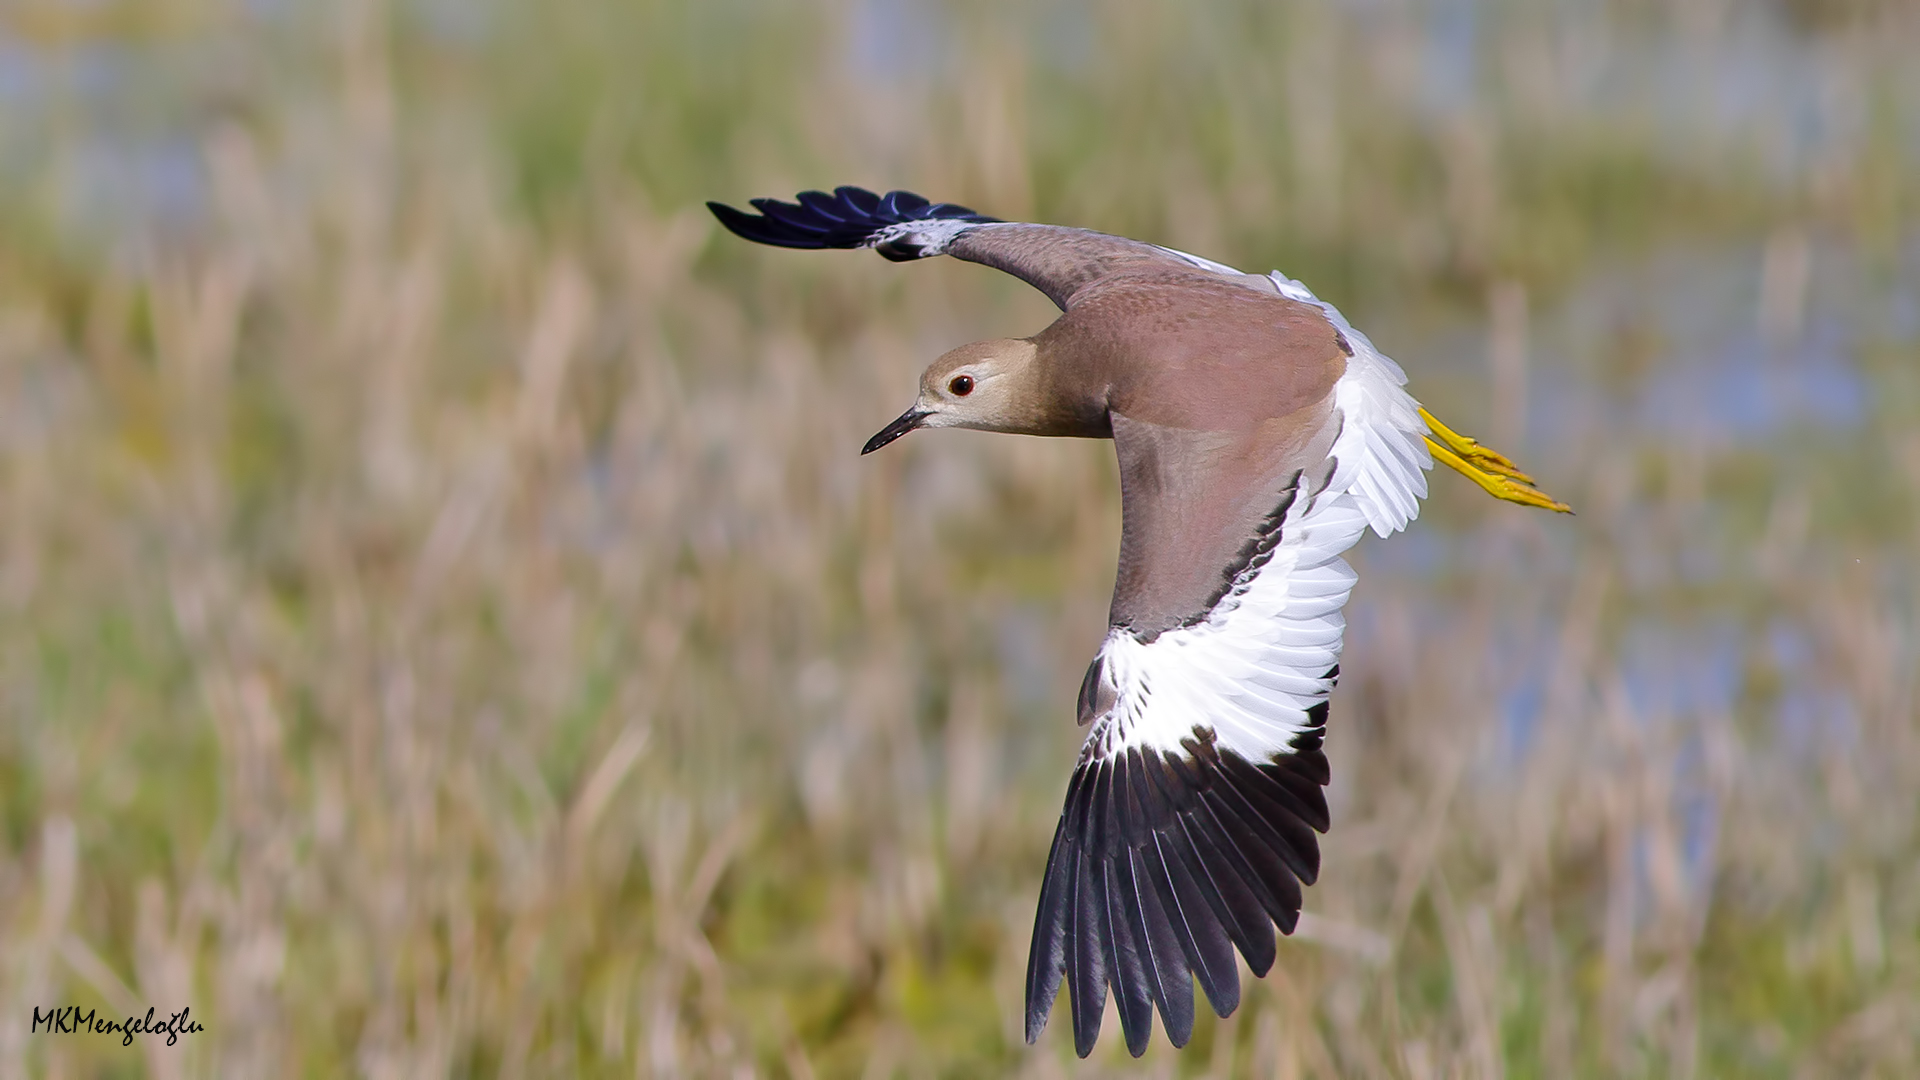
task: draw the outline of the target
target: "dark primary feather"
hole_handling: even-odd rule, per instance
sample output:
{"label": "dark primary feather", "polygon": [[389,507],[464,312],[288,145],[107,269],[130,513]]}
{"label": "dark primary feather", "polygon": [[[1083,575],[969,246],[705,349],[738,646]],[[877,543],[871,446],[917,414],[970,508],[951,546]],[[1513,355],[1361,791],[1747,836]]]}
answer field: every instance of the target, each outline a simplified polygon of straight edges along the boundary
{"label": "dark primary feather", "polygon": [[[1169,1039],[1176,1047],[1184,1045],[1190,1036],[1194,1014],[1192,988],[1182,942],[1168,914],[1152,868],[1158,859],[1143,793],[1131,774],[1145,766],[1134,751],[1114,761],[1123,793],[1121,813],[1126,851],[1119,868],[1126,885],[1126,906],[1130,929],[1142,951],[1149,999],[1161,1009]],[[1143,1050],[1152,1014],[1148,1009],[1138,1032]]]}
{"label": "dark primary feather", "polygon": [[1110,944],[1109,972],[1129,1051],[1135,1056],[1143,1054],[1151,1034],[1155,995],[1150,990],[1143,933],[1135,933],[1135,927],[1144,925],[1132,878],[1131,845],[1120,827],[1120,805],[1126,801],[1124,760],[1117,760],[1108,765],[1108,795],[1101,824],[1102,846],[1115,855],[1102,860],[1103,890],[1107,900],[1105,918]]}
{"label": "dark primary feather", "polygon": [[[1133,747],[1113,756],[1094,754],[1083,759],[1071,782],[1042,887],[1029,962],[1026,1028],[1030,1042],[1043,1030],[1063,976],[1070,993],[1076,1050],[1084,1057],[1096,1042],[1108,989],[1114,990],[1127,1047],[1136,1057],[1145,1051],[1157,1007],[1172,1045],[1183,1046],[1191,1036],[1194,1014],[1191,980],[1196,979],[1218,1016],[1234,1012],[1241,997],[1233,954],[1236,947],[1257,976],[1266,974],[1276,958],[1275,927],[1290,933],[1298,921],[1302,886],[1318,875],[1317,831],[1327,826],[1320,727],[1298,734],[1287,751],[1256,763],[1218,745],[1210,729],[1198,726],[1178,751]],[[1323,726],[1326,712],[1317,708],[1309,716]]]}
{"label": "dark primary feather", "polygon": [[1079,808],[1089,772],[1077,769],[1070,782],[1060,823],[1051,849],[1038,903],[1036,923],[1031,940],[1026,995],[1028,1005],[1026,1037],[1030,1043],[1037,1039],[1056,998],[1068,956],[1067,939],[1080,843]]}
{"label": "dark primary feather", "polygon": [[[1233,941],[1215,915],[1212,894],[1194,877],[1184,838],[1154,834],[1154,851],[1142,855],[1158,862],[1156,882],[1166,911],[1179,913],[1174,924],[1183,953],[1216,1015],[1227,1016],[1237,1009],[1239,994]],[[1172,1017],[1168,1019],[1169,1036],[1175,1034]]]}
{"label": "dark primary feather", "polygon": [[764,197],[749,200],[759,214],[750,214],[720,202],[707,202],[709,209],[726,228],[743,238],[768,245],[802,249],[863,247],[875,234],[891,226],[922,220],[959,220],[985,223],[997,221],[964,207],[945,203],[936,204],[908,191],[891,191],[882,197],[859,187],[841,186],[831,194],[817,191],[800,192],[794,204]]}
{"label": "dark primary feather", "polygon": [[1071,962],[1067,969],[1076,1052],[1083,1057],[1089,1054],[1098,1036],[1103,1017],[1112,953],[1104,870],[1107,853],[1102,849],[1101,820],[1104,815],[1104,801],[1110,786],[1110,770],[1098,769],[1088,785],[1082,824],[1087,831],[1078,852],[1076,893],[1070,935]]}

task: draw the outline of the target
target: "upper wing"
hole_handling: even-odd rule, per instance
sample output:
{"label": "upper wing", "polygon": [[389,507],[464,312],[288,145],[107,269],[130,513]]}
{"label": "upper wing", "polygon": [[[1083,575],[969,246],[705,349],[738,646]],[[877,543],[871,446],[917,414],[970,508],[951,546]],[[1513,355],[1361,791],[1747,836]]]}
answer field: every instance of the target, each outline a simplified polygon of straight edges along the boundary
{"label": "upper wing", "polygon": [[[1173,1044],[1183,1045],[1192,1031],[1194,977],[1220,1016],[1238,1007],[1236,947],[1256,974],[1265,974],[1275,958],[1274,925],[1290,933],[1319,864],[1316,833],[1328,827],[1322,738],[1342,645],[1344,607],[1355,577],[1341,556],[1371,524],[1384,533],[1406,525],[1425,492],[1423,430],[1397,370],[1329,308],[1329,315],[1356,350],[1326,403],[1326,421],[1267,439],[1246,435],[1260,452],[1242,456],[1218,435],[1168,432],[1115,417],[1126,504],[1121,574],[1112,627],[1080,691],[1080,720],[1092,723],[1066,797],[1042,888],[1028,969],[1027,1030],[1030,1041],[1043,1029],[1063,976],[1071,989],[1076,1047],[1084,1056],[1097,1038],[1107,990],[1113,988],[1129,1050],[1143,1053],[1157,1006]],[[1236,539],[1206,508],[1233,504],[1222,489],[1267,500],[1231,549],[1221,542],[1171,544],[1164,538],[1195,528]],[[1201,463],[1171,471],[1165,461]]]}
{"label": "upper wing", "polygon": [[1027,1028],[1030,1041],[1042,1030],[1063,976],[1071,988],[1076,1048],[1086,1055],[1097,1038],[1108,986],[1114,989],[1129,1050],[1143,1053],[1157,1005],[1174,1046],[1185,1045],[1194,1019],[1190,972],[1222,1017],[1238,1007],[1235,947],[1261,976],[1276,957],[1273,924],[1290,933],[1301,909],[1301,885],[1316,879],[1319,857],[1315,832],[1329,826],[1322,786],[1330,775],[1320,744],[1345,626],[1341,612],[1355,577],[1340,556],[1367,525],[1351,497],[1313,489],[1305,472],[1296,469],[1234,560],[1213,565],[1222,582],[1209,606],[1158,631],[1115,624],[1088,672],[1080,696],[1081,721],[1092,723],[1068,791],[1039,900],[1028,971]]}
{"label": "upper wing", "polygon": [[881,196],[857,187],[841,186],[831,194],[816,191],[800,192],[795,204],[762,197],[750,200],[758,216],[714,201],[706,204],[725,227],[744,238],[769,245],[797,248],[873,248],[889,260],[904,261],[944,254],[1000,269],[1033,285],[1064,310],[1083,287],[1118,273],[1149,267],[1206,270],[1233,275],[1268,289],[1263,280],[1199,258],[1130,239],[1085,230],[1041,224],[1002,222],[953,204],[933,203],[911,192],[895,191]]}

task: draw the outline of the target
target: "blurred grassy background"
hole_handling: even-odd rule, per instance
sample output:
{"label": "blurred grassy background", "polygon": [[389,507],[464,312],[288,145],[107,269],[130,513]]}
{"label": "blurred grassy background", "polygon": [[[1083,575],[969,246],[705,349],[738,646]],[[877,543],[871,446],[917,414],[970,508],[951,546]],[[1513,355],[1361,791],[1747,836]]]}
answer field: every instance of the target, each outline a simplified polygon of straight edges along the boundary
{"label": "blurred grassy background", "polygon": [[[0,30],[0,1076],[742,1076],[1912,1076],[1920,1073],[1920,574],[1920,12],[1891,0],[1372,0],[1223,3],[539,3],[532,0],[10,0]],[[1447,475],[1410,534],[1366,542],[1332,733],[1334,825],[1306,924],[1234,1017],[1130,1062],[1112,1021],[1092,1063],[1075,1066],[1061,1017],[1032,1051],[1018,1037],[1020,982],[1037,883],[1077,741],[1071,696],[1103,629],[1119,516],[1107,445],[922,434],[865,460],[858,445],[909,401],[919,367],[952,344],[1043,327],[1047,302],[980,267],[757,249],[718,232],[699,204],[843,183],[908,188],[995,214],[1098,227],[1301,278],[1370,333],[1440,416],[1514,454],[1581,514],[1570,521],[1495,503]],[[210,1030],[180,1044],[26,1033],[31,1007],[71,1002],[121,1012],[191,1007]]]}

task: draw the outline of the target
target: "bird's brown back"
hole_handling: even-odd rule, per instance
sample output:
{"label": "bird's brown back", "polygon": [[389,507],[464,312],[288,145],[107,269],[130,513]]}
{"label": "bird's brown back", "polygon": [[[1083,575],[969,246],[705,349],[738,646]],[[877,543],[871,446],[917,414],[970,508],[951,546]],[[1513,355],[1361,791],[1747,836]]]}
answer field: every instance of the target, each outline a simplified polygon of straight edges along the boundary
{"label": "bird's brown back", "polygon": [[1318,307],[1250,289],[1206,273],[1160,269],[1112,275],[1084,289],[1064,315],[1035,339],[1052,400],[1082,409],[1096,398],[1108,409],[1120,467],[1124,501],[1122,548],[1111,621],[1149,635],[1205,614],[1268,519],[1298,482],[1309,495],[1332,469],[1327,454],[1337,431],[1332,392],[1346,365],[1348,345]]}

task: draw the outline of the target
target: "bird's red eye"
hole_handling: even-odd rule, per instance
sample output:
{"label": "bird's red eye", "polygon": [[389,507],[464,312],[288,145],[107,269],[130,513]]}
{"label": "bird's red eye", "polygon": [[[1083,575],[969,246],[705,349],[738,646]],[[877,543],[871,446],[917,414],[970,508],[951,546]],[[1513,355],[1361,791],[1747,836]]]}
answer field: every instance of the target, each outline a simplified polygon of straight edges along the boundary
{"label": "bird's red eye", "polygon": [[949,381],[949,390],[953,395],[961,397],[968,396],[974,387],[974,381],[969,375],[958,375]]}

